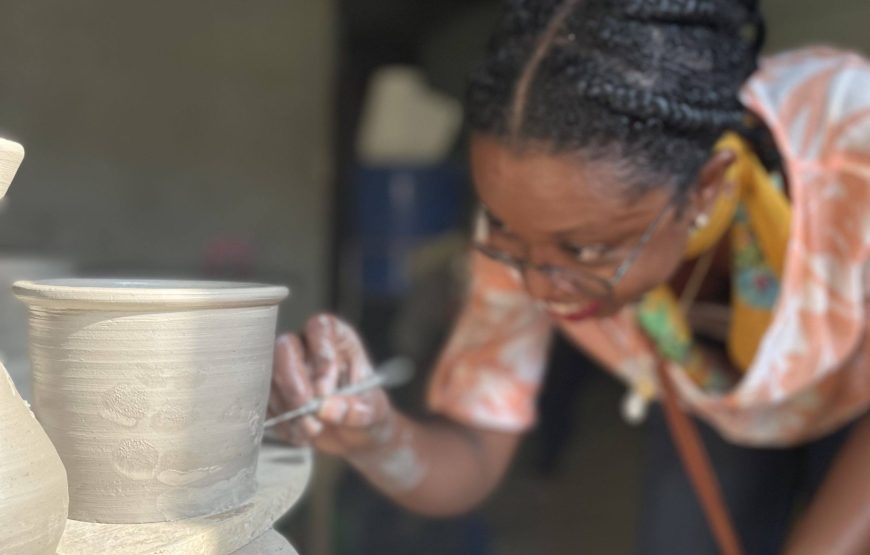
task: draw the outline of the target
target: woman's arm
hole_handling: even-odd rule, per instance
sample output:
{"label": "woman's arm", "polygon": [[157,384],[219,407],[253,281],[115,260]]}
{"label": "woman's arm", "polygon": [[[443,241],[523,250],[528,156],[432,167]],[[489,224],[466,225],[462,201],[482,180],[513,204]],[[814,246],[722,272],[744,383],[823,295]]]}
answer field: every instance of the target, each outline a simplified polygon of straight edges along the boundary
{"label": "woman's arm", "polygon": [[836,458],[828,475],[818,493],[792,535],[785,553],[789,555],[864,555],[870,552],[870,415],[866,415],[857,424],[843,448]]}
{"label": "woman's arm", "polygon": [[519,434],[474,430],[457,424],[442,422],[418,423],[394,411],[394,431],[389,441],[370,450],[353,454],[348,457],[349,462],[375,486],[405,508],[431,516],[446,516],[465,512],[481,502],[489,495],[500,481],[519,443]]}

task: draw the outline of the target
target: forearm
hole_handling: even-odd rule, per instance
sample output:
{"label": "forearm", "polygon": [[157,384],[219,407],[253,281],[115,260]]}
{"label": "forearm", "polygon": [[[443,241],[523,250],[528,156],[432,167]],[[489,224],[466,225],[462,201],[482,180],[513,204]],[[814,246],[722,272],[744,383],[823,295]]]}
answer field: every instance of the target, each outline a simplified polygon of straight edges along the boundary
{"label": "forearm", "polygon": [[375,447],[349,457],[350,463],[376,487],[399,504],[413,511],[434,516],[445,516],[467,511],[487,497],[501,479],[518,442],[518,434],[478,431],[447,422],[416,422],[396,412],[382,442]]}
{"label": "forearm", "polygon": [[816,555],[834,553],[838,555],[865,554],[870,550],[870,475],[870,414],[860,420],[838,456],[818,493],[790,539],[786,555]]}

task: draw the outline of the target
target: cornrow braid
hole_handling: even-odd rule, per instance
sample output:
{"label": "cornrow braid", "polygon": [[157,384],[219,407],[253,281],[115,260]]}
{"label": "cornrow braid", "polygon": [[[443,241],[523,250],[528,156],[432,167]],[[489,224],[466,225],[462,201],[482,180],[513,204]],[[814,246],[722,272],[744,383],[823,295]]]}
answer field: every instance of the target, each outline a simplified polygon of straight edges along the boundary
{"label": "cornrow braid", "polygon": [[743,25],[748,15],[756,9],[752,2],[743,2],[736,0],[729,2],[715,2],[700,0],[672,0],[665,2],[658,0],[635,0],[625,3],[624,15],[643,21],[656,21],[669,22],[680,21],[687,24],[701,24],[713,26],[729,26],[736,28]]}
{"label": "cornrow braid", "polygon": [[727,129],[740,129],[747,116],[738,96],[743,83],[754,72],[765,31],[756,0],[507,0],[503,16],[491,39],[487,58],[471,77],[467,99],[467,113],[472,130],[495,136],[516,147],[532,143],[545,146],[555,152],[581,151],[588,157],[618,162],[629,184],[641,191],[653,186],[669,185],[684,191],[694,180],[717,138]]}

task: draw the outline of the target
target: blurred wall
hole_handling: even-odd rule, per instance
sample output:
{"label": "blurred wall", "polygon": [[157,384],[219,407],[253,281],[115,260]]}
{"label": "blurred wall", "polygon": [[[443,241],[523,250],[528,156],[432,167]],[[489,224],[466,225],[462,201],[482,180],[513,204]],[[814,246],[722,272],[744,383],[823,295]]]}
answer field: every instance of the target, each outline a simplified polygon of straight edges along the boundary
{"label": "blurred wall", "polygon": [[254,245],[254,277],[291,283],[296,294],[285,310],[285,325],[296,323],[306,314],[324,304],[330,204],[329,115],[335,37],[332,0],[150,0],[146,2],[119,2],[115,0],[6,0],[0,24],[0,134],[22,141],[28,153],[0,219],[0,250],[59,254],[72,259],[87,273],[201,276],[209,243],[224,236]]}
{"label": "blurred wall", "polygon": [[865,55],[870,53],[870,34],[867,29],[870,24],[870,0],[830,0],[825,2],[818,0],[761,0],[768,22],[768,50],[775,51],[808,44],[821,43],[844,47],[862,51]]}

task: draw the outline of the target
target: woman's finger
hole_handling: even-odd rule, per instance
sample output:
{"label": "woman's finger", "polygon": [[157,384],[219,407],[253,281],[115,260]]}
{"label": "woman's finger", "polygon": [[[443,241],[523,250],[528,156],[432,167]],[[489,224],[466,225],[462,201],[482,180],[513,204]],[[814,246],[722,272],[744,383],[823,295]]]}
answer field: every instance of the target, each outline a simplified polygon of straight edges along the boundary
{"label": "woman's finger", "polygon": [[354,428],[365,428],[370,427],[377,423],[378,419],[378,412],[371,400],[361,397],[355,397],[350,399],[349,405],[345,419],[345,425]]}
{"label": "woman's finger", "polygon": [[349,409],[349,403],[347,397],[337,396],[333,396],[326,399],[318,413],[318,418],[328,424],[335,426],[340,426],[344,425],[344,421]]}
{"label": "woman's finger", "polygon": [[384,392],[369,392],[354,396],[334,396],[327,399],[318,413],[319,419],[329,425],[340,427],[355,428],[365,428],[375,425],[383,419],[385,411],[381,404],[386,402]]}
{"label": "woman's finger", "polygon": [[[307,434],[300,427],[299,422],[286,422],[275,426],[274,431],[281,437],[293,445],[300,446],[309,445]],[[290,410],[279,392],[279,387],[273,379],[270,391],[267,413],[268,418],[280,415]]]}
{"label": "woman's finger", "polygon": [[287,411],[288,410],[285,405],[283,399],[277,389],[278,387],[273,378],[270,390],[267,411],[267,417],[271,418]]}
{"label": "woman's finger", "polygon": [[[304,347],[301,341],[297,336],[290,334],[285,334],[278,339],[275,349],[275,363],[273,375],[273,393],[277,394],[276,398],[270,399],[270,403],[277,415],[304,405],[313,398],[313,389],[310,379],[311,371],[306,359]],[[306,417],[300,421],[282,424],[278,426],[277,431],[290,441],[296,444],[304,444],[321,432],[323,427],[321,423],[311,417]]]}
{"label": "woman's finger", "polygon": [[363,380],[371,375],[373,371],[367,354],[364,346],[357,333],[346,322],[336,319],[334,323],[335,336],[340,360],[343,361],[348,374],[347,379],[347,383],[355,383]]}
{"label": "woman's finger", "polygon": [[319,315],[309,320],[305,327],[305,336],[312,368],[314,390],[319,397],[329,396],[339,385],[340,362],[336,335],[335,318],[328,315]]}
{"label": "woman's finger", "polygon": [[301,418],[301,427],[309,438],[313,438],[319,435],[323,430],[324,426],[318,419],[310,415]]}
{"label": "woman's finger", "polygon": [[275,426],[274,431],[289,443],[295,446],[307,446],[311,444],[311,439],[302,427],[297,423],[290,422],[292,423],[283,423]]}
{"label": "woman's finger", "polygon": [[[298,422],[285,422],[275,426],[274,431],[281,437],[293,445],[300,446],[309,445],[309,441],[307,435]],[[267,417],[273,417],[284,413],[290,410],[286,405],[278,390],[278,386],[273,382],[269,397],[269,401],[267,413]]]}

